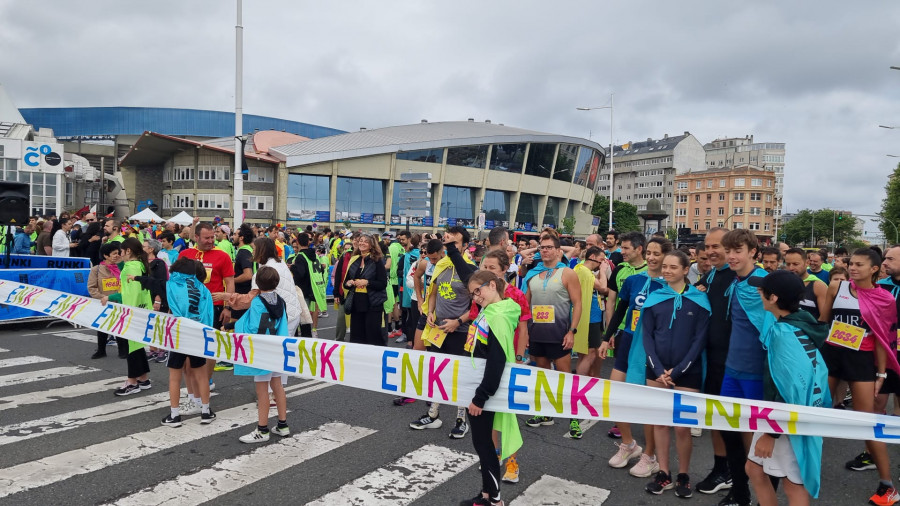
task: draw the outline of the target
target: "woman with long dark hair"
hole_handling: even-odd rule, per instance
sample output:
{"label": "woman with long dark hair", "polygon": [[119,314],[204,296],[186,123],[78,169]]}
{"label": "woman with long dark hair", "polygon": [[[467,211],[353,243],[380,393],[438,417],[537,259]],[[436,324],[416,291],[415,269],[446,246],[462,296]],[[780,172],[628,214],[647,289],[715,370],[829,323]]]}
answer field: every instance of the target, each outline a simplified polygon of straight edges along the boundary
{"label": "woman with long dark hair", "polygon": [[364,235],[359,238],[356,249],[352,254],[349,267],[343,280],[343,284],[347,292],[350,307],[344,309],[351,313],[351,342],[381,346],[387,345],[382,331],[384,304],[387,299],[387,275],[383,254],[375,238],[370,235]]}

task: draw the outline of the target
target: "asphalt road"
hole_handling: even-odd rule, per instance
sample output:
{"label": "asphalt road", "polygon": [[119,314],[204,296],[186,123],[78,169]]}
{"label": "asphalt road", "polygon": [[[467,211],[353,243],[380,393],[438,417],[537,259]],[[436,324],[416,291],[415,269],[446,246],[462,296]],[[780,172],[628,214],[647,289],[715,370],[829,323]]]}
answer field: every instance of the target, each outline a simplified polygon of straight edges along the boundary
{"label": "asphalt road", "polygon": [[[456,409],[444,406],[441,411],[445,426],[438,430],[412,431],[407,425],[427,410],[422,402],[400,407],[393,407],[390,396],[293,378],[289,383],[288,418],[293,436],[258,445],[240,444],[238,437],[251,431],[255,423],[255,397],[252,382],[225,372],[216,373],[212,405],[219,418],[211,425],[200,425],[198,417],[190,417],[181,428],[161,427],[160,420],[168,413],[166,365],[151,364],[152,388],[139,394],[116,398],[111,391],[124,380],[125,364],[110,347],[109,357],[91,361],[93,333],[61,323],[45,328],[24,327],[0,329],[0,504],[30,505],[133,504],[199,504],[214,500],[216,505],[277,504],[379,504],[454,505],[480,491],[480,475],[470,436],[457,440],[448,437]],[[655,497],[643,491],[647,479],[634,478],[606,464],[616,449],[606,434],[611,422],[599,422],[589,427],[580,441],[567,438],[568,421],[559,419],[555,426],[530,428],[520,419],[525,444],[520,453],[521,482],[502,485],[502,497],[513,506],[602,504],[606,505],[685,504],[671,492]],[[843,463],[861,450],[861,443],[843,440],[825,440],[823,482],[819,504],[840,505],[865,504],[878,483],[875,472],[845,472]],[[708,432],[694,441],[691,475],[695,483],[704,477],[713,462]],[[714,505],[725,494],[706,495],[695,492],[691,503]],[[334,316],[320,321],[320,338],[333,338]],[[889,449],[895,466],[900,456],[896,445]]]}

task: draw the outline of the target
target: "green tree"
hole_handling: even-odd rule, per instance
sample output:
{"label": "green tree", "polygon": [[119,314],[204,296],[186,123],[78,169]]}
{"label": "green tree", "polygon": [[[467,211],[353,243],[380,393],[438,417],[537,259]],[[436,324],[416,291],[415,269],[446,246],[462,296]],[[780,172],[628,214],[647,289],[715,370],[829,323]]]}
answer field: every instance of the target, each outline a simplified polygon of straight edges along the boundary
{"label": "green tree", "polygon": [[567,235],[571,235],[574,231],[576,220],[574,216],[565,217],[562,221],[561,228],[561,232]]}
{"label": "green tree", "polygon": [[880,221],[879,226],[882,233],[888,240],[892,239],[896,241],[896,232],[893,225],[886,220],[888,220],[894,224],[900,226],[900,163],[889,177],[885,186],[885,192],[886,196],[882,202],[881,215],[885,220]]}
{"label": "green tree", "polygon": [[784,225],[783,233],[786,237],[786,243],[793,245],[803,243],[806,247],[821,246],[831,242],[833,230],[836,246],[842,246],[857,238],[858,234],[855,229],[855,220],[849,216],[843,216],[837,211],[830,209],[823,209],[815,210],[805,209],[798,212],[796,216]]}
{"label": "green tree", "polygon": [[595,197],[591,213],[601,219],[598,228],[598,233],[603,234],[607,231],[612,228],[620,232],[637,231],[641,231],[642,229],[640,220],[637,214],[637,207],[629,203],[617,200],[613,201],[613,225],[611,228],[608,223],[609,201],[608,197],[597,194]]}

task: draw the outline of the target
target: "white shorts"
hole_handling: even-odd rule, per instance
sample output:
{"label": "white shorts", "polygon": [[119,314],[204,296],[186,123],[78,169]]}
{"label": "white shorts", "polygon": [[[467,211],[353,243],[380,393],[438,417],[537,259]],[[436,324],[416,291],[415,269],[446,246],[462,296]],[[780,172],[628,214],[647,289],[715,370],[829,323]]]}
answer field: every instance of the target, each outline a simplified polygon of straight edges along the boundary
{"label": "white shorts", "polygon": [[287,384],[287,375],[281,372],[271,372],[266,374],[253,376],[254,382],[268,382],[275,378],[280,378],[283,385]]}
{"label": "white shorts", "polygon": [[803,484],[798,462],[792,448],[788,435],[783,435],[775,440],[772,457],[764,459],[758,457],[754,454],[756,443],[764,433],[756,432],[753,436],[748,457],[749,460],[763,467],[764,472],[770,476],[785,478],[795,484],[801,485]]}

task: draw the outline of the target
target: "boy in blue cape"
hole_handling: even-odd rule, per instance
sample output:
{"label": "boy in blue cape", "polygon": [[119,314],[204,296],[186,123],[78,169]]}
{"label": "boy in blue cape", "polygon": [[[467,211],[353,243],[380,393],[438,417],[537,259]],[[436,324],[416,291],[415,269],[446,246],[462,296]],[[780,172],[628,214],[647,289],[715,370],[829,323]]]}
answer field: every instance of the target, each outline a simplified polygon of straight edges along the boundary
{"label": "boy in blue cape", "polygon": [[[808,312],[800,310],[799,302],[803,296],[804,286],[800,278],[788,271],[776,271],[764,277],[751,277],[747,282],[758,289],[764,308],[778,318],[777,322],[769,321],[759,338],[767,352],[766,367],[764,371],[764,400],[816,407],[828,407],[831,397],[828,386],[828,371],[818,349],[824,342],[829,328],[816,321]],[[822,438],[818,436],[783,435],[756,432],[751,443],[746,468],[759,503],[763,506],[779,504],[770,477],[784,478],[784,490],[790,504],[809,504],[809,496],[818,497],[821,469]]]}

